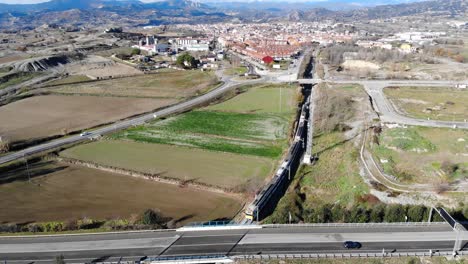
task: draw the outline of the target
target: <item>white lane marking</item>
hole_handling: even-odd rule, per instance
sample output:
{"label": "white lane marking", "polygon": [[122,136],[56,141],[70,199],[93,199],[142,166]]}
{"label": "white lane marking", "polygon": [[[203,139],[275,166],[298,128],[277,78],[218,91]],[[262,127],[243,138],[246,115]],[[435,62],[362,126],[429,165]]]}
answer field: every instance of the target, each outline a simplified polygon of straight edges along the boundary
{"label": "white lane marking", "polygon": [[189,236],[185,235],[181,237],[182,239],[185,238],[192,238],[201,237],[199,238],[208,237],[225,237],[242,236],[246,233],[243,233],[239,234],[229,234],[221,235],[223,234],[215,235],[205,235]]}

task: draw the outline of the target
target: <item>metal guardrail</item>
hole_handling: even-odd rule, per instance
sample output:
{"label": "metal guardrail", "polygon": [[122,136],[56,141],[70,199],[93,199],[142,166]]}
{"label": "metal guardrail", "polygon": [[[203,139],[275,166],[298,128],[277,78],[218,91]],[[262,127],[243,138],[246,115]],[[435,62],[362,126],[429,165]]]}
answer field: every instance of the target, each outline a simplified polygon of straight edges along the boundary
{"label": "metal guardrail", "polygon": [[224,259],[229,258],[225,255],[196,255],[192,256],[177,256],[163,257],[159,257],[149,258],[146,260],[153,261],[174,261],[193,260],[198,260],[217,259]]}
{"label": "metal guardrail", "polygon": [[364,227],[368,228],[370,227],[374,227],[393,226],[391,227],[400,226],[438,226],[447,225],[447,222],[395,222],[391,223],[323,223],[301,224],[266,224],[261,227],[268,228],[279,228],[292,227],[290,228],[299,227]]}
{"label": "metal guardrail", "polygon": [[[327,253],[305,254],[281,254],[259,255],[246,255],[232,256],[231,258],[238,260],[264,260],[287,259],[312,259],[327,258],[331,259],[354,258],[386,258],[409,257],[423,257],[446,256],[454,256],[452,251],[435,252],[431,252],[409,252],[387,253]],[[463,256],[468,256],[468,251],[461,251],[456,254],[458,255]]]}
{"label": "metal guardrail", "polygon": [[238,223],[231,221],[210,221],[206,222],[193,222],[189,223],[183,227],[206,227],[223,226],[234,226],[239,225]]}

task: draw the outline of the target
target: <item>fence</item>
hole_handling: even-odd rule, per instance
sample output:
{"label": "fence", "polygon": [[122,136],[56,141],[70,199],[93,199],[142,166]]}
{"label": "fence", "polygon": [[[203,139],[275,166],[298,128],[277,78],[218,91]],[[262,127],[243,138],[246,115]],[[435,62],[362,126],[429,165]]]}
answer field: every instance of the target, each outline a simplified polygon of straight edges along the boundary
{"label": "fence", "polygon": [[395,222],[393,223],[323,223],[301,224],[266,224],[261,226],[264,228],[283,228],[288,227],[292,228],[297,227],[352,227],[360,227],[367,228],[374,227],[379,228],[387,226],[389,227],[408,226],[445,226],[448,224],[445,222]]}

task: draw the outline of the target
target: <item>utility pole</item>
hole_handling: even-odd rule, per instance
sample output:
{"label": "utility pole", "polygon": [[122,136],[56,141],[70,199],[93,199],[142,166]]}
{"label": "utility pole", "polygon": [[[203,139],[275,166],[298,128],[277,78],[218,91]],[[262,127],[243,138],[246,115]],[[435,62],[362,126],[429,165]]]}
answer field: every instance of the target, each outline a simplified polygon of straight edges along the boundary
{"label": "utility pole", "polygon": [[29,169],[28,162],[25,156],[25,154],[23,154],[23,158],[25,162],[28,176],[28,182],[31,183],[31,177]]}
{"label": "utility pole", "polygon": [[282,86],[280,86],[280,100],[279,104],[280,114],[282,111]]}

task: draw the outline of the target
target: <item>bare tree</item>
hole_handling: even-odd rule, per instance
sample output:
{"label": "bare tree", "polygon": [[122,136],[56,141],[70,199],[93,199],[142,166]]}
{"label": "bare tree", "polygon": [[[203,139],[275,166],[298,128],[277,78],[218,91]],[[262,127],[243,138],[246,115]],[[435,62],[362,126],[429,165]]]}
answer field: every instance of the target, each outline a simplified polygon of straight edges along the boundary
{"label": "bare tree", "polygon": [[10,149],[10,141],[6,139],[0,138],[0,153],[7,153]]}

